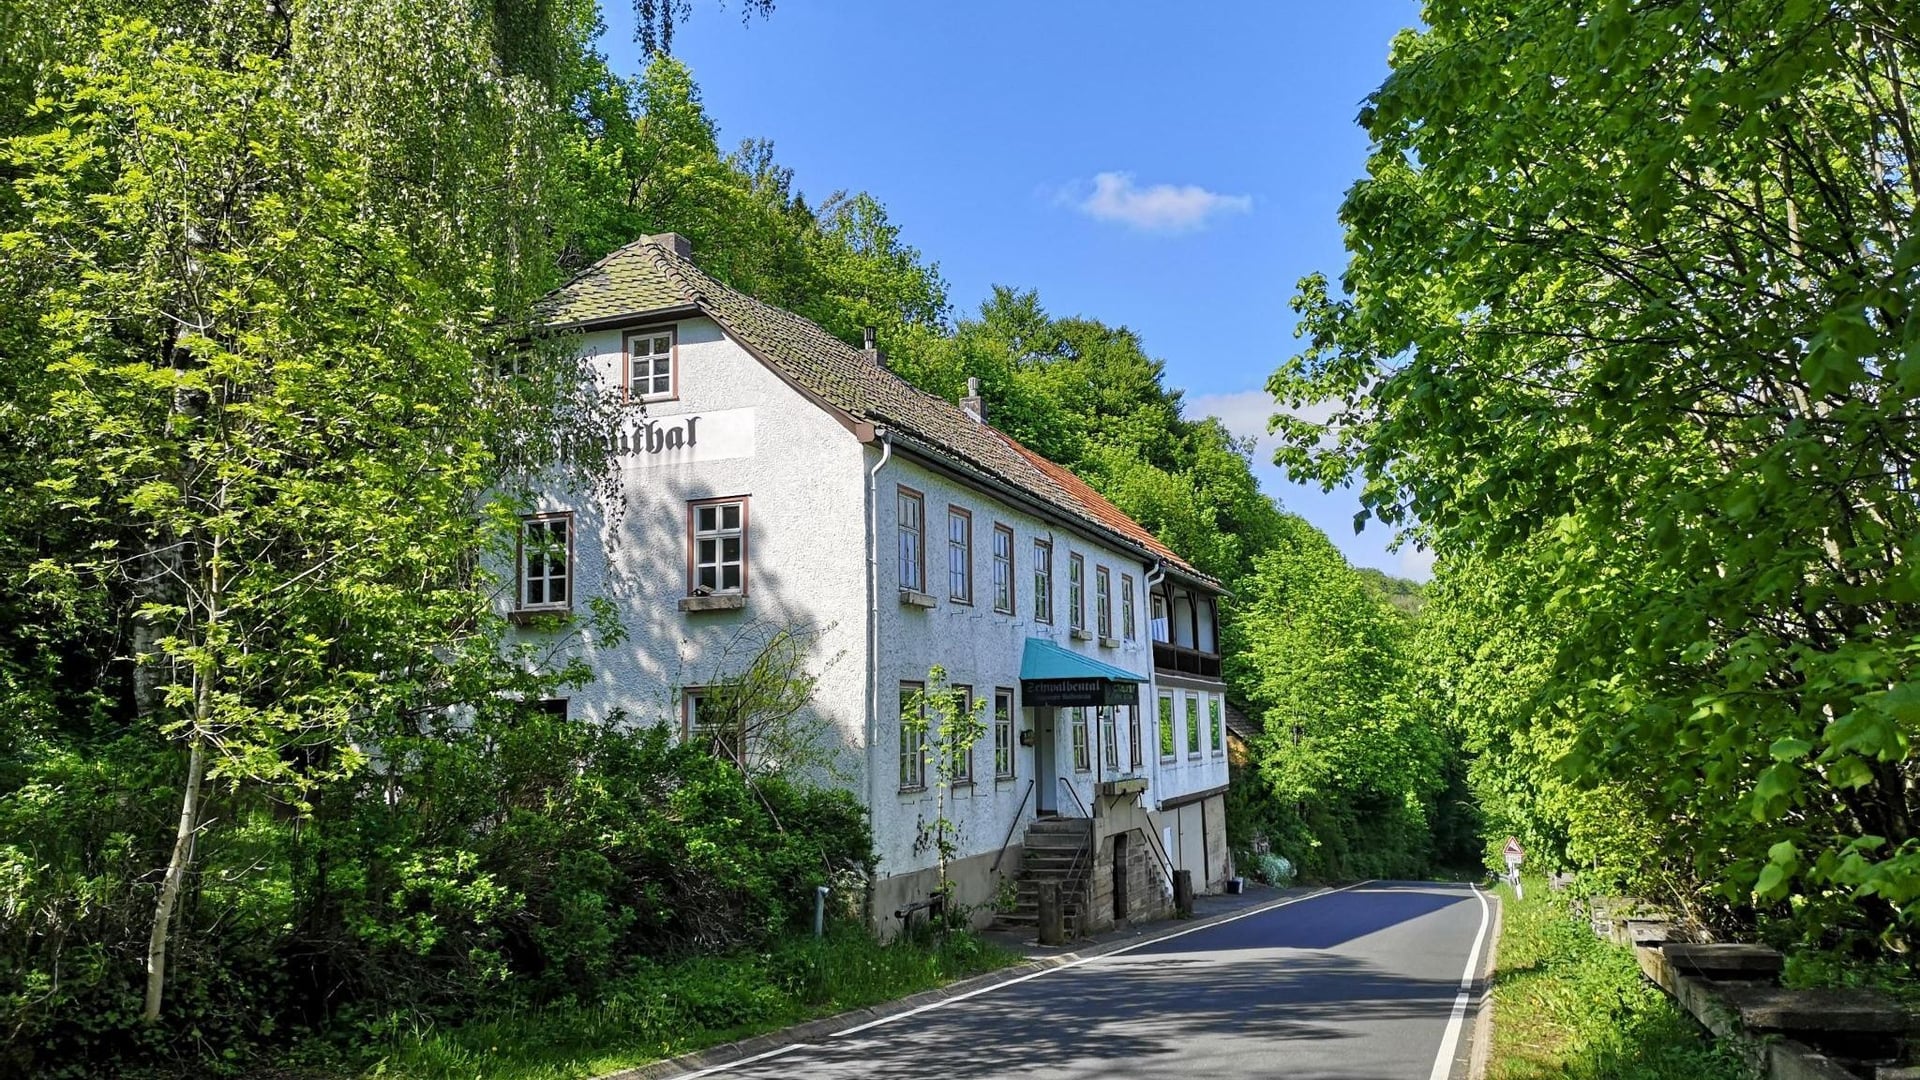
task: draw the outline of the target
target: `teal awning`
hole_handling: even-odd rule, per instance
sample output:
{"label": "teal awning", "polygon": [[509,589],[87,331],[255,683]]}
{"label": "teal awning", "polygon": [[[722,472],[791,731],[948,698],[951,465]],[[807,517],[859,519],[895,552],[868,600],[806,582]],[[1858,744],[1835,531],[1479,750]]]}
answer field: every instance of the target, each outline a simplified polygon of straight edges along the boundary
{"label": "teal awning", "polygon": [[1072,706],[1138,705],[1138,685],[1147,680],[1139,674],[1089,658],[1045,639],[1029,637],[1025,642],[1021,672],[1022,702],[1029,706]]}

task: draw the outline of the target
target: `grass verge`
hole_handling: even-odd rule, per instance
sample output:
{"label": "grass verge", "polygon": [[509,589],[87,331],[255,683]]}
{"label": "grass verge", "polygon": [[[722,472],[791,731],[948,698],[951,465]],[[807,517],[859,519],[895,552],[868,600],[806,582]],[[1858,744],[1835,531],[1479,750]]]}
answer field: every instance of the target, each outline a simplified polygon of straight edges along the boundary
{"label": "grass verge", "polygon": [[592,1004],[566,1002],[508,1010],[450,1027],[395,1023],[378,1051],[358,1070],[362,1075],[420,1080],[582,1080],[849,1010],[878,1004],[1018,962],[1020,957],[970,934],[954,933],[942,941],[878,944],[859,927],[842,926],[822,940],[798,939],[764,952],[699,958],[637,970]]}
{"label": "grass verge", "polygon": [[1497,965],[1492,987],[1493,1030],[1487,1080],[1543,1080],[1548,1077],[1581,1080],[1745,1080],[1746,1072],[1736,1058],[1711,1046],[1704,1031],[1660,990],[1641,976],[1630,950],[1596,939],[1586,921],[1570,913],[1567,893],[1551,893],[1544,880],[1527,880],[1525,900],[1516,900],[1505,884],[1496,890],[1504,906]]}

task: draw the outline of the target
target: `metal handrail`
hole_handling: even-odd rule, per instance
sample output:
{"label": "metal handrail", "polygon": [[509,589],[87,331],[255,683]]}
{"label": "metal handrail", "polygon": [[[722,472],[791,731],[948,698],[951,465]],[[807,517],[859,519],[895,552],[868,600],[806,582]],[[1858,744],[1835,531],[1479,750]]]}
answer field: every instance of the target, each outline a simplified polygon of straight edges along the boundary
{"label": "metal handrail", "polygon": [[1171,862],[1170,856],[1164,849],[1159,837],[1152,827],[1153,823],[1149,818],[1148,828],[1142,830],[1148,837],[1150,845],[1163,868],[1168,889],[1172,891],[1174,884],[1174,868]]}
{"label": "metal handrail", "polygon": [[1064,785],[1075,803],[1080,808],[1082,817],[1092,818],[1091,809],[1081,799],[1070,781],[1065,776],[1058,776],[1057,780],[1058,784]]}
{"label": "metal handrail", "polygon": [[1011,838],[1021,821],[1021,813],[1024,809],[1028,798],[1033,795],[1037,784],[1037,780],[1030,780],[1029,785],[1011,821],[1002,845],[989,871],[996,872],[1004,857],[1005,852],[1010,845]]}

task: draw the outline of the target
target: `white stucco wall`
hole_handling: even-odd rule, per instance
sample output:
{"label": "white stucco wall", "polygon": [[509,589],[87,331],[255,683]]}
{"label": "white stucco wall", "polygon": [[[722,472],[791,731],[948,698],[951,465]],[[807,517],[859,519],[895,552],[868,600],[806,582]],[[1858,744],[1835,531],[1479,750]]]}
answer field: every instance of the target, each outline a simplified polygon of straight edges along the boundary
{"label": "white stucco wall", "polygon": [[[587,496],[548,495],[539,509],[575,511],[575,610],[593,595],[614,599],[629,637],[614,647],[585,650],[594,681],[570,693],[570,712],[583,719],[606,720],[622,709],[631,723],[680,723],[678,690],[739,669],[750,656],[736,642],[753,624],[810,623],[829,628],[816,649],[814,715],[839,737],[841,765],[857,778],[864,766],[866,586],[861,446],[846,428],[804,399],[705,318],[678,322],[679,398],[647,405],[647,416],[663,424],[683,425],[686,417],[730,413],[739,429],[743,410],[752,410],[750,453],[720,459],[625,468],[620,483],[624,505],[604,509]],[[747,605],[739,611],[682,612],[677,603],[688,593],[687,502],[737,494],[749,497]],[[623,339],[619,330],[587,334],[581,343],[604,379],[617,386]],[[723,452],[739,454],[738,438]],[[708,437],[719,441],[718,422]]]}

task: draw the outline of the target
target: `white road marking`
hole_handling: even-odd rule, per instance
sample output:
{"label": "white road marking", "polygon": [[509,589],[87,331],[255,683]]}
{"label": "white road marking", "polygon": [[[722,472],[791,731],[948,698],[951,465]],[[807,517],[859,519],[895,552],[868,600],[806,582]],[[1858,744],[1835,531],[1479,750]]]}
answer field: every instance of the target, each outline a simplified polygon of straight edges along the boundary
{"label": "white road marking", "polygon": [[1471,991],[1490,917],[1490,909],[1484,896],[1476,886],[1470,886],[1481,907],[1481,920],[1449,1018],[1439,1051],[1428,1080],[1448,1080],[1457,1048]]}
{"label": "white road marking", "polygon": [[[1272,911],[1289,905],[1369,885],[1370,880],[1289,898],[1175,932],[1154,937],[1116,949],[1076,959],[871,1021],[833,1033],[830,1038],[847,1037],[898,1020],[922,1014],[1060,971],[1064,971],[1090,963]],[[810,1044],[793,1043],[777,1049],[681,1075],[677,1080],[693,1080],[768,1059]]]}

